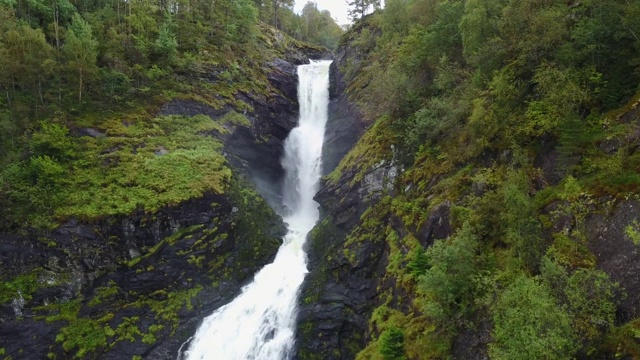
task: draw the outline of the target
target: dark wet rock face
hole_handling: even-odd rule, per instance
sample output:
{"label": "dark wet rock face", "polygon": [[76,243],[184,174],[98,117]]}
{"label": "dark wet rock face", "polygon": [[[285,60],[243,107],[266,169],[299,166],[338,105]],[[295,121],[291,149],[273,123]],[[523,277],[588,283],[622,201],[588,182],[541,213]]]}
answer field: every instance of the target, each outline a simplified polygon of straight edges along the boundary
{"label": "dark wet rock face", "polygon": [[640,202],[633,200],[625,200],[601,213],[592,213],[585,222],[589,250],[597,257],[597,267],[611,276],[612,280],[621,284],[627,294],[626,298],[622,300],[618,313],[621,321],[626,322],[640,316],[640,246],[634,244],[625,231],[628,226],[634,226],[637,230],[637,221],[640,217]]}
{"label": "dark wet rock face", "polygon": [[491,340],[491,325],[489,321],[483,321],[474,328],[469,328],[462,331],[454,340],[452,347],[452,358],[458,360],[488,360],[487,347]]}
{"label": "dark wet rock face", "polygon": [[[32,293],[23,294],[24,300],[20,304],[20,297],[0,305],[0,337],[6,354],[15,359],[45,359],[50,352],[59,359],[70,358],[84,346],[69,345],[63,340],[92,336],[105,341],[88,352],[90,358],[123,359],[138,355],[156,359],[175,359],[179,347],[194,333],[202,318],[232,299],[255,272],[273,259],[286,230],[280,218],[263,202],[234,185],[227,196],[208,195],[150,215],[141,213],[124,218],[107,220],[96,224],[83,224],[72,221],[50,233],[35,233],[25,236],[4,236],[0,248],[0,266],[18,274],[33,273],[36,286]],[[62,316],[65,305],[74,308],[78,313]],[[58,334],[69,333],[65,339]]]}
{"label": "dark wet rock face", "polygon": [[451,203],[448,201],[445,202],[435,207],[431,212],[424,223],[421,226],[417,233],[417,236],[422,246],[426,248],[433,245],[434,241],[440,239],[445,239],[453,234],[453,228],[450,217],[451,207]]}
{"label": "dark wet rock face", "polygon": [[[370,202],[354,197],[338,206],[340,193],[326,191],[318,198],[322,206],[333,214],[342,214],[338,217],[330,215],[325,217],[311,233],[308,248],[310,272],[305,281],[301,295],[302,302],[298,318],[298,329],[297,350],[294,359],[304,360],[309,359],[353,359],[357,353],[365,344],[369,317],[377,302],[376,297],[379,274],[384,273],[386,248],[384,241],[370,241],[354,244],[349,247],[349,258],[344,254],[346,235]],[[335,207],[327,207],[330,202]],[[351,194],[358,194],[352,189]],[[360,205],[354,206],[357,201]]]}
{"label": "dark wet rock face", "polygon": [[349,101],[345,83],[344,76],[339,69],[347,64],[346,53],[340,49],[336,55],[336,57],[331,65],[330,82],[331,86],[330,91],[330,99],[327,124],[323,146],[323,174],[326,175],[336,168],[340,161],[353,146],[362,135],[365,128],[362,116],[356,106]]}

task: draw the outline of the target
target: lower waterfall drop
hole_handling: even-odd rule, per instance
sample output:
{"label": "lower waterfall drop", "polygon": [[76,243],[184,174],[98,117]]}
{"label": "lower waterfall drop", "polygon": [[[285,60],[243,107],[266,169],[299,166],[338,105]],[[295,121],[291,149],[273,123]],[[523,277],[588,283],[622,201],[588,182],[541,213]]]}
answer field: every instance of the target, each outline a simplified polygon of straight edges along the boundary
{"label": "lower waterfall drop", "polygon": [[283,217],[288,226],[288,232],[273,262],[258,272],[253,282],[243,288],[242,293],[230,303],[220,308],[204,320],[184,354],[184,359],[191,360],[284,360],[290,357],[294,342],[298,295],[301,285],[307,272],[307,258],[303,248],[308,233],[319,218],[318,205],[313,199],[317,191],[321,172],[321,157],[329,100],[329,66],[332,61],[312,61],[310,65],[298,66],[298,95],[300,107],[299,126],[292,130],[285,142],[285,155],[281,162],[286,172],[284,192],[284,204],[290,212]]}

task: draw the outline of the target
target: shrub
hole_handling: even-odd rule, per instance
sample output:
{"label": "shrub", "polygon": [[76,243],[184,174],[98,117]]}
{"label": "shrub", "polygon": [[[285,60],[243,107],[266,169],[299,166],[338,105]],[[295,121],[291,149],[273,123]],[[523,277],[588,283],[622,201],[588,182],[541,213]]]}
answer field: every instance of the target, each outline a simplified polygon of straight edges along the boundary
{"label": "shrub", "polygon": [[493,338],[494,342],[489,346],[490,357],[495,360],[564,359],[572,358],[577,346],[574,342],[574,332],[571,326],[569,314],[562,308],[558,307],[556,301],[546,288],[534,279],[521,276],[502,293],[493,310],[493,319],[494,323]]}

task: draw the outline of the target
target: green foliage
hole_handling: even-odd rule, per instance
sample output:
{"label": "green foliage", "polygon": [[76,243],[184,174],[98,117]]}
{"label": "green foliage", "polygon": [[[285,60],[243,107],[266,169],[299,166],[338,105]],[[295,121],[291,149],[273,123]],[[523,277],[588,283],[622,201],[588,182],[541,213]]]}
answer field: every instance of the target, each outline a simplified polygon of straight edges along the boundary
{"label": "green foliage", "polygon": [[[139,2],[132,4],[120,0],[104,5],[81,3],[78,10],[68,0],[48,1],[38,0],[20,4],[15,11],[2,7],[0,33],[0,89],[3,95],[0,106],[10,109],[14,118],[11,132],[19,134],[28,128],[28,123],[48,117],[63,117],[70,113],[75,115],[92,106],[104,109],[150,99],[150,95],[182,89],[189,93],[197,78],[204,65],[224,65],[241,59],[243,67],[254,70],[280,46],[280,42],[267,44],[258,42],[257,12],[253,1],[223,1],[194,3],[174,13],[168,3]],[[164,84],[155,84],[150,71],[155,65],[166,69],[166,65],[189,67],[189,72],[180,72],[179,76],[166,76],[179,72],[173,69],[164,75]],[[286,6],[279,14],[302,20]],[[294,36],[293,28],[285,30]],[[336,25],[329,15],[330,24]],[[152,102],[165,101],[153,98]],[[10,134],[15,143],[14,134]]]}
{"label": "green foliage", "polygon": [[380,336],[380,353],[383,357],[384,360],[403,360],[407,358],[404,355],[404,338],[403,334],[401,330],[396,328],[392,328],[383,332]]}
{"label": "green foliage", "polygon": [[255,35],[258,13],[253,2],[250,0],[237,0],[233,1],[230,1],[228,5],[223,3],[221,6],[226,7],[226,17],[225,21],[226,29],[226,33],[230,41],[241,43],[252,41],[254,39]]}
{"label": "green foliage", "polygon": [[69,134],[69,129],[65,126],[48,122],[42,122],[40,129],[32,134],[29,144],[31,152],[36,155],[42,155],[55,158],[59,160],[67,160],[73,157],[75,153],[75,145]]}
{"label": "green foliage", "polygon": [[167,15],[167,19],[161,28],[158,37],[155,42],[155,49],[158,55],[163,58],[165,63],[170,64],[174,63],[176,59],[178,45],[177,40],[171,29],[172,25],[170,19],[171,19],[169,15]]}
{"label": "green foliage", "polygon": [[637,229],[640,229],[640,223],[639,225],[636,219],[632,223],[625,228],[625,233],[628,237],[636,246],[640,246],[640,231]]}
{"label": "green foliage", "polygon": [[473,0],[465,2],[465,11],[460,23],[460,27],[463,45],[463,53],[466,60],[471,64],[477,68],[477,72],[482,79],[486,79],[495,70],[502,59],[502,54],[494,52],[499,49],[500,40],[498,32],[498,27],[501,11],[507,1],[483,0]]}
{"label": "green foliage", "polygon": [[500,192],[504,206],[500,216],[505,226],[504,240],[510,245],[516,253],[517,258],[520,259],[529,270],[535,270],[543,252],[544,244],[540,229],[540,225],[536,218],[534,203],[528,193],[529,186],[527,175],[523,173],[513,172],[507,179]]}
{"label": "green foliage", "polygon": [[94,288],[94,296],[88,303],[89,306],[96,306],[113,297],[119,293],[120,291],[119,287],[114,284],[116,283],[112,281],[105,287]]}
{"label": "green foliage", "polygon": [[608,350],[616,354],[616,356],[623,356],[627,355],[634,359],[640,356],[640,319],[636,318],[623,325],[620,326],[613,329],[605,341],[605,345]]}
{"label": "green foliage", "polygon": [[98,42],[93,35],[91,27],[79,14],[75,14],[71,25],[68,30],[62,51],[68,62],[69,70],[76,75],[78,86],[78,102],[81,103],[84,89],[87,83],[97,71],[96,63],[98,55]]}
{"label": "green foliage", "polygon": [[118,326],[115,330],[115,334],[119,340],[126,340],[130,342],[136,342],[136,337],[142,335],[137,325],[136,325],[139,321],[139,317],[130,317],[124,318],[122,322]]}
{"label": "green foliage", "polygon": [[449,324],[471,314],[481,303],[485,292],[489,290],[487,279],[489,264],[471,227],[466,223],[454,236],[447,240],[436,241],[426,252],[426,257],[430,267],[419,279],[419,291],[425,297],[424,310],[425,314],[442,324]]}
{"label": "green foliage", "polygon": [[82,318],[75,320],[68,326],[62,328],[56,338],[56,342],[61,342],[65,351],[77,350],[73,358],[83,358],[100,348],[107,346],[107,337],[113,335],[113,330],[108,326],[103,326],[114,316],[110,314],[97,320]]}
{"label": "green foliage", "polygon": [[607,274],[602,271],[593,269],[577,269],[569,278],[567,283],[566,294],[572,316],[573,327],[583,340],[590,341],[597,340],[603,334],[610,330],[614,323],[616,316],[616,310],[619,300],[623,298],[620,293],[618,284],[612,282]]}
{"label": "green foliage", "polygon": [[[231,171],[220,153],[221,145],[218,140],[200,134],[209,131],[227,132],[223,125],[206,116],[182,117],[173,116],[139,121],[127,127],[117,120],[105,123],[111,136],[107,138],[84,137],[73,140],[68,136],[66,128],[53,124],[43,124],[42,130],[33,134],[32,152],[52,155],[33,156],[28,163],[15,165],[4,172],[9,201],[24,212],[13,212],[10,219],[14,221],[30,220],[34,226],[49,226],[53,220],[71,217],[90,220],[112,215],[127,214],[141,208],[148,212],[195,197],[201,197],[205,192],[224,193],[231,176]],[[69,160],[72,156],[83,160],[73,162]]]}
{"label": "green foliage", "polygon": [[594,254],[590,252],[581,239],[575,239],[560,233],[558,234],[553,234],[554,241],[547,251],[547,255],[559,263],[565,266],[576,267],[585,267],[587,268],[595,266],[596,262],[596,258]]}
{"label": "green foliage", "polygon": [[426,253],[423,249],[418,249],[415,256],[412,260],[407,263],[407,267],[412,275],[417,276],[424,275],[428,271],[430,267],[429,260]]}
{"label": "green foliage", "polygon": [[602,271],[591,268],[579,268],[570,274],[563,266],[544,257],[541,268],[541,277],[543,282],[552,292],[559,303],[569,314],[572,327],[577,337],[586,342],[592,342],[599,339],[613,327],[617,305],[623,296],[617,283],[613,283],[607,274]]}
{"label": "green foliage", "polygon": [[538,99],[529,102],[525,115],[528,123],[523,130],[528,135],[541,135],[555,130],[562,122],[570,120],[578,116],[577,111],[588,99],[588,94],[581,86],[578,72],[572,71],[563,71],[548,63],[544,62],[537,68],[533,79],[537,87]]}
{"label": "green foliage", "polygon": [[[387,316],[372,315],[372,332],[381,334],[394,327],[403,331],[405,352],[409,358],[448,358],[453,338],[463,327],[485,321],[488,308],[493,318],[494,338],[489,353],[493,359],[561,359],[599,354],[607,334],[617,333],[606,346],[621,354],[635,354],[632,326],[617,330],[612,324],[622,290],[604,273],[595,269],[597,256],[589,250],[593,241],[586,222],[595,211],[608,211],[615,201],[601,202],[603,194],[626,200],[639,190],[637,143],[637,96],[612,113],[639,89],[640,42],[638,38],[640,3],[625,1],[606,2],[591,0],[575,3],[529,0],[412,1],[388,0],[385,9],[358,21],[340,41],[347,49],[341,70],[351,100],[359,105],[367,121],[375,121],[328,180],[333,185],[348,183],[353,186],[381,161],[390,159],[404,166],[391,201],[395,217],[389,226],[373,212],[365,212],[347,242],[387,240],[386,276],[378,283]],[[412,244],[430,210],[444,200],[451,202],[451,220],[455,235],[424,250]],[[371,341],[358,358],[379,359],[380,338]],[[630,223],[625,232],[630,241],[636,241],[636,225]],[[344,254],[356,264],[355,252],[348,248]],[[422,336],[414,336],[408,324],[414,324]]]}
{"label": "green foliage", "polygon": [[339,39],[342,34],[342,30],[338,24],[336,24],[331,15],[331,13],[325,10],[321,12],[317,7],[317,3],[309,1],[304,6],[300,15],[301,21],[301,29],[299,39],[331,49],[335,49],[337,47]]}
{"label": "green foliage", "polygon": [[[82,299],[69,302],[49,305],[38,310],[47,311],[53,313],[45,318],[48,322],[61,321],[68,322],[65,326],[61,328],[56,338],[66,352],[74,353],[73,358],[85,358],[89,356],[94,356],[114,343],[120,341],[135,342],[139,340],[146,344],[155,344],[157,334],[167,327],[175,330],[179,322],[178,314],[183,308],[192,309],[191,299],[201,291],[203,287],[197,286],[183,291],[168,292],[160,290],[152,294],[145,295],[129,294],[137,299],[124,304],[125,308],[142,308],[151,311],[158,323],[149,326],[146,333],[142,332],[138,326],[140,317],[126,317],[117,323],[115,330],[109,325],[114,319],[114,314],[109,312],[98,312],[89,317],[78,317],[79,311],[82,305]],[[104,299],[108,290],[100,290],[95,297]],[[100,300],[90,300],[89,306],[99,305]],[[109,285],[108,289],[117,288]]]}
{"label": "green foliage", "polygon": [[381,0],[352,0],[347,2],[350,7],[349,14],[354,20],[364,17],[372,9],[380,9],[381,5]]}
{"label": "green foliage", "polygon": [[494,342],[489,345],[489,353],[491,358],[496,360],[505,359],[515,360],[520,359],[563,359],[572,358],[576,350],[576,346],[573,336],[574,332],[571,326],[569,315],[563,309],[559,308],[547,288],[534,279],[520,277],[501,294],[497,301],[493,310],[494,329],[492,334]]}
{"label": "green foliage", "polygon": [[11,279],[1,279],[0,284],[0,305],[5,304],[17,298],[21,297],[28,301],[31,299],[31,296],[35,291],[43,286],[39,283],[37,270],[29,273],[17,276]]}

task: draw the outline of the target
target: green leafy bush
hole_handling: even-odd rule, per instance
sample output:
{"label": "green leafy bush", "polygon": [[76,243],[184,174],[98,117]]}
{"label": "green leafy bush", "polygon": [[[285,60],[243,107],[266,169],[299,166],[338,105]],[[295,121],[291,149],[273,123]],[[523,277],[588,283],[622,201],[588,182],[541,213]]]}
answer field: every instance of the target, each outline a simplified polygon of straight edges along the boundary
{"label": "green leafy bush", "polygon": [[559,360],[572,358],[577,348],[569,314],[562,308],[558,306],[555,300],[548,290],[536,280],[522,276],[512,284],[501,294],[492,310],[493,314],[494,328],[492,333],[493,341],[489,346],[489,353],[492,359],[499,360],[506,360],[555,359]]}
{"label": "green leafy bush", "polygon": [[453,324],[455,320],[470,314],[475,308],[477,301],[483,298],[483,293],[488,290],[485,277],[489,268],[489,264],[471,227],[466,223],[455,235],[446,240],[436,241],[426,252],[426,259],[430,267],[419,279],[419,291],[425,298],[424,313],[442,324]]}

